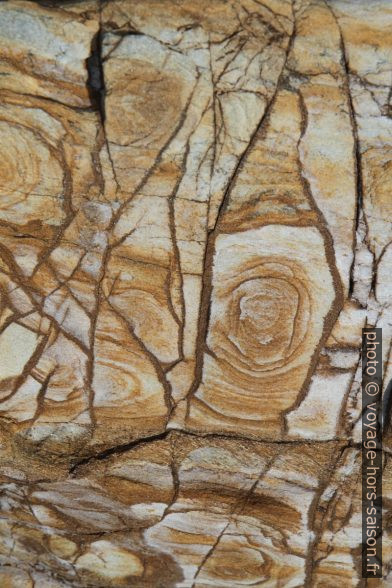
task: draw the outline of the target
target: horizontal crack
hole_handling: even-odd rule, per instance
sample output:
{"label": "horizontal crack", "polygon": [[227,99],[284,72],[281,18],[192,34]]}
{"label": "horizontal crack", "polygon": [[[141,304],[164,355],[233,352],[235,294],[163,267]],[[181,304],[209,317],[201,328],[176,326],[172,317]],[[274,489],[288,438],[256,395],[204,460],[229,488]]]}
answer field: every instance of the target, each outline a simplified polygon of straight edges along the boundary
{"label": "horizontal crack", "polygon": [[[294,439],[276,440],[255,438],[244,436],[219,433],[202,433],[181,429],[169,429],[162,432],[144,437],[139,438],[127,443],[114,446],[95,454],[90,455],[75,462],[69,469],[69,473],[72,474],[80,467],[89,463],[90,461],[97,460],[101,461],[113,455],[121,454],[131,450],[137,446],[153,442],[167,439],[170,435],[177,434],[200,439],[217,439],[231,441],[245,441],[257,444],[282,445],[292,446],[295,445],[308,445],[314,447],[331,443],[342,444],[343,449],[348,447],[357,448],[361,448],[361,443],[350,440],[346,438],[334,438],[326,440]],[[389,453],[390,449],[383,449]]]}

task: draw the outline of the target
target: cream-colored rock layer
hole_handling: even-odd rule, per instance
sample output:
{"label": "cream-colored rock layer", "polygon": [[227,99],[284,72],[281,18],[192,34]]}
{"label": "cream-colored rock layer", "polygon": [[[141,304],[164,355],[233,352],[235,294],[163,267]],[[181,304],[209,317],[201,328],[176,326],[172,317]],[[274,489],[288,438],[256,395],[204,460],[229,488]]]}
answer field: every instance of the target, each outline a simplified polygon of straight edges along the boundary
{"label": "cream-colored rock layer", "polygon": [[[360,586],[360,454],[361,329],[366,325],[382,327],[384,391],[392,377],[391,77],[392,71],[392,10],[388,0],[229,0],[133,0],[45,2],[13,0],[0,3],[0,464],[2,479],[0,584],[9,587],[111,586],[204,588],[254,586]],[[386,431],[384,578],[377,587],[391,584],[389,521],[391,428]]]}
{"label": "cream-colored rock layer", "polygon": [[56,11],[25,0],[12,0],[0,5],[0,66],[1,88],[22,94],[38,95],[74,106],[85,107],[90,105],[85,62],[90,55],[93,37],[97,33],[99,25],[96,11],[85,18],[67,14],[60,8]]}
{"label": "cream-colored rock layer", "polygon": [[[293,586],[359,586],[361,526],[360,511],[360,456],[357,450],[333,442],[306,444],[271,444],[220,439],[203,440],[194,436],[172,432],[163,440],[143,443],[128,451],[77,467],[71,476],[58,472],[56,481],[50,478],[54,473],[42,467],[39,478],[26,481],[26,464],[2,470],[1,486],[4,508],[0,529],[0,561],[7,563],[0,574],[4,585],[27,587],[45,569],[44,580],[51,586],[102,586],[195,587],[210,586],[229,587],[274,585]],[[384,473],[384,497],[387,518],[392,485],[389,455]],[[388,562],[391,547],[387,532],[384,541],[384,556]],[[386,579],[377,585],[388,586],[388,572]]]}
{"label": "cream-colored rock layer", "polygon": [[[220,586],[240,586],[245,581],[260,586],[270,577],[279,578],[288,586],[302,585],[308,572],[306,561],[312,542],[313,502],[335,458],[336,443],[320,445],[314,454],[313,447],[249,443],[221,440],[204,441],[190,436],[172,433],[163,441],[143,444],[124,454],[78,468],[71,477],[54,481],[44,478],[26,485],[21,471],[8,471],[3,480],[5,516],[1,524],[1,558],[27,571],[37,561],[73,585],[138,586],[201,586],[205,583]],[[237,555],[228,559],[226,554],[231,551]]]}

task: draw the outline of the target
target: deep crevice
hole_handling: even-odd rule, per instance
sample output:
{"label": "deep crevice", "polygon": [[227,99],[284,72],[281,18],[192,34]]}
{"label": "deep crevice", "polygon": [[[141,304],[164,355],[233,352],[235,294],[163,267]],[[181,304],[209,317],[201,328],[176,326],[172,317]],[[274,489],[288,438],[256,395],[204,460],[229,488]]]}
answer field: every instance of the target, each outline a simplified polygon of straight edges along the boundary
{"label": "deep crevice", "polygon": [[102,59],[102,46],[103,32],[101,27],[92,40],[90,56],[86,59],[86,65],[88,74],[87,87],[92,107],[99,113],[102,125],[104,125],[106,116],[105,111],[105,98],[106,92]]}

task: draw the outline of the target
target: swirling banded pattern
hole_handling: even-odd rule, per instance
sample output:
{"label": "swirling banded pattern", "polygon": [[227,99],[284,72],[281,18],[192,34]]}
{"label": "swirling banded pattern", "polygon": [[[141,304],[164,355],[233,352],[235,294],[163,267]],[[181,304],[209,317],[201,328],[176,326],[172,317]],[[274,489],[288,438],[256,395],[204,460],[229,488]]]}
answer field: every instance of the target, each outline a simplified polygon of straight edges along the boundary
{"label": "swirling banded pattern", "polygon": [[229,235],[219,235],[216,240],[212,280],[211,308],[206,344],[205,361],[200,384],[190,404],[189,423],[192,427],[204,426],[233,431],[239,428],[253,434],[279,437],[282,433],[282,421],[285,411],[296,402],[308,372],[310,361],[323,333],[324,322],[333,305],[335,292],[332,276],[326,256],[323,238],[316,228],[287,227],[280,224]]}
{"label": "swirling banded pattern", "polygon": [[[388,0],[86,0],[10,0],[0,4],[0,585],[9,588],[266,588],[361,587],[360,455],[361,427],[361,331],[366,324],[383,328],[384,399],[388,398],[392,368],[391,98],[392,14]],[[374,585],[391,586],[392,431],[386,410],[384,422],[383,578]]]}

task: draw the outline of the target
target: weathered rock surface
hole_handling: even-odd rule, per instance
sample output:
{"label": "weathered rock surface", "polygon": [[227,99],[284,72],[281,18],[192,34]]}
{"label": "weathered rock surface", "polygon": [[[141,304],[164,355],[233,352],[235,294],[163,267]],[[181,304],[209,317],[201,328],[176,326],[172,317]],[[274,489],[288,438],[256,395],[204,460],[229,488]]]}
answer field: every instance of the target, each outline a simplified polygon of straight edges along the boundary
{"label": "weathered rock surface", "polygon": [[[382,327],[384,388],[392,378],[392,121],[391,117],[392,7],[388,0],[207,0],[93,0],[46,2],[12,0],[0,3],[0,456],[1,498],[0,585],[11,588],[110,587],[202,588],[366,586],[361,578],[360,441],[361,330],[365,325]],[[384,577],[368,586],[391,586],[392,439],[386,433],[384,483]]]}

